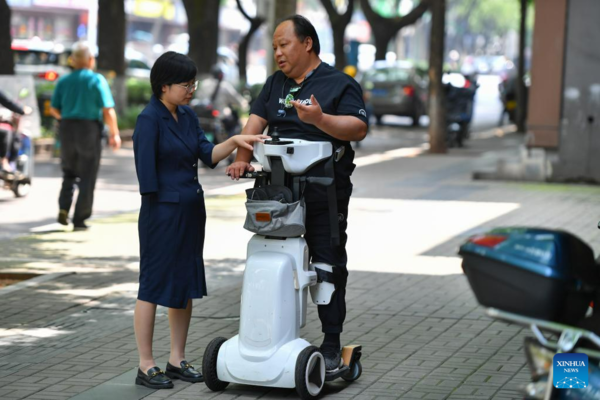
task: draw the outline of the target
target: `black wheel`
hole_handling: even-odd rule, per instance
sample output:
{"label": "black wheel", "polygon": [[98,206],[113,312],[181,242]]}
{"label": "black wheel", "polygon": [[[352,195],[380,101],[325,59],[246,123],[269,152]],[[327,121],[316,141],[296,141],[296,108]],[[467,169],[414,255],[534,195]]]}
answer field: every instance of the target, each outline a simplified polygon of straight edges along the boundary
{"label": "black wheel", "polygon": [[297,360],[295,372],[295,378],[296,390],[300,398],[304,400],[313,399],[319,395],[323,387],[325,380],[325,364],[323,356],[317,347],[310,346],[301,351]]}
{"label": "black wheel", "polygon": [[25,182],[14,182],[12,186],[12,190],[16,198],[27,196],[27,195],[30,191],[30,184]]}
{"label": "black wheel", "polygon": [[207,387],[213,391],[222,391],[228,386],[229,382],[224,382],[219,379],[217,373],[217,360],[220,347],[228,340],[222,337],[217,337],[210,342],[205,350],[202,365],[202,371]]}
{"label": "black wheel", "polygon": [[376,125],[382,125],[382,115],[376,114],[375,113]]}
{"label": "black wheel", "polygon": [[356,361],[353,366],[353,367],[346,375],[342,376],[342,379],[348,382],[352,382],[356,380],[361,376],[362,372],[362,366],[360,362],[361,361]]}

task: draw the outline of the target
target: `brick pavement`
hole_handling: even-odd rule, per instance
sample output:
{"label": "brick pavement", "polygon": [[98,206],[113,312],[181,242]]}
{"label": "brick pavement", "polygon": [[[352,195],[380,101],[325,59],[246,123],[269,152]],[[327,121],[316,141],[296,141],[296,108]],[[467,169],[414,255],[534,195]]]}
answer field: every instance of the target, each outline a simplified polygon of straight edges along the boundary
{"label": "brick pavement", "polygon": [[[0,270],[43,271],[72,271],[76,273],[0,296],[0,399],[90,399],[94,398],[205,399],[296,398],[295,391],[230,385],[223,393],[212,393],[202,384],[192,384],[176,381],[174,391],[154,391],[132,385],[137,356],[132,327],[132,312],[136,291],[136,257],[135,216],[123,215],[95,222],[93,231],[82,233],[49,233],[0,242]],[[527,331],[486,317],[478,306],[462,274],[439,275],[356,271],[351,272],[348,293],[348,313],[343,341],[363,344],[363,376],[351,385],[339,380],[328,384],[323,392],[327,399],[521,399],[517,386],[528,381],[529,373],[523,356],[522,343]],[[470,149],[454,152],[448,156],[424,156],[397,160],[399,166],[394,184],[378,191],[377,196],[386,197],[386,191],[399,191],[402,199],[417,200],[519,203],[519,208],[479,225],[477,229],[510,224],[558,227],[573,231],[594,245],[600,238],[594,222],[599,217],[595,207],[600,191],[597,187],[569,185],[542,185],[470,181],[470,171],[482,161],[485,148],[515,140],[510,138],[477,141]],[[238,332],[241,273],[239,253],[228,256],[221,255],[206,259],[210,296],[195,303],[187,350],[189,360],[199,366],[204,348],[215,336],[231,337]],[[165,361],[169,350],[168,323],[165,309],[159,308],[155,333],[155,357]],[[425,251],[423,255],[453,257],[458,245],[470,232],[466,231]],[[320,340],[316,308],[311,302],[303,337],[315,343]],[[386,164],[374,164],[357,170],[355,181],[386,168]],[[223,213],[223,199],[209,200],[209,219]],[[239,224],[239,213],[232,212],[227,223]],[[357,196],[367,198],[371,196],[357,188]],[[209,254],[220,254],[218,249],[210,249]],[[435,221],[427,221],[435,229]]]}

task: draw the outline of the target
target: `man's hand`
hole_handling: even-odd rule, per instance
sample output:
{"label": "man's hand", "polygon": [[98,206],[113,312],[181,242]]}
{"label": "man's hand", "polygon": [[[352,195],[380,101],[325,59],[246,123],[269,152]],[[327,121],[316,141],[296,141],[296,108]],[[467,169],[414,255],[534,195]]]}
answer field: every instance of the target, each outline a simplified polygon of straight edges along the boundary
{"label": "man's hand", "polygon": [[116,135],[109,135],[109,144],[112,148],[114,152],[115,151],[118,150],[121,146],[121,139],[119,134],[114,134]]}
{"label": "man's hand", "polygon": [[317,126],[320,122],[323,116],[323,113],[320,105],[314,95],[311,95],[311,105],[304,105],[297,101],[296,100],[291,102],[296,109],[299,119],[305,123],[310,124]]}
{"label": "man's hand", "polygon": [[230,176],[232,180],[239,180],[240,176],[247,172],[252,172],[256,169],[249,163],[244,161],[237,161],[229,165],[226,169],[226,174]]}

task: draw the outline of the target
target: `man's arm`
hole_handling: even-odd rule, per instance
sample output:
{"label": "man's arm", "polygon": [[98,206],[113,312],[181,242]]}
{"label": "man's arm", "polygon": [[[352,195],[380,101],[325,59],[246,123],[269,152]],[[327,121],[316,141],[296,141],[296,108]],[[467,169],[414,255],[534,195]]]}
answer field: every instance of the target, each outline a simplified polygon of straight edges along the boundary
{"label": "man's arm", "polygon": [[117,117],[114,108],[110,107],[111,108],[103,108],[103,117],[105,122],[109,129],[109,143],[116,151],[120,147],[121,141],[119,133],[119,129],[117,123]]}
{"label": "man's arm", "polygon": [[11,100],[1,91],[0,92],[0,104],[11,111],[24,116],[25,112],[23,108],[22,108]]}
{"label": "man's arm", "polygon": [[53,107],[51,107],[49,111],[50,115],[59,121],[60,121],[62,117],[61,112],[60,110]]}
{"label": "man's arm", "polygon": [[[237,153],[235,162],[227,167],[226,172],[233,179],[238,179],[246,171],[254,171],[253,167],[249,164],[252,158],[252,151],[241,147],[239,147]],[[241,133],[243,135],[261,135],[267,126],[267,121],[261,117],[260,117],[255,114],[251,114]]]}
{"label": "man's arm", "polygon": [[337,139],[344,141],[360,141],[364,139],[367,133],[367,124],[358,118],[353,116],[345,115],[332,115],[323,113],[320,105],[314,95],[311,95],[311,105],[304,105],[296,101],[291,101],[296,109],[300,120],[308,124],[312,124],[324,132]]}

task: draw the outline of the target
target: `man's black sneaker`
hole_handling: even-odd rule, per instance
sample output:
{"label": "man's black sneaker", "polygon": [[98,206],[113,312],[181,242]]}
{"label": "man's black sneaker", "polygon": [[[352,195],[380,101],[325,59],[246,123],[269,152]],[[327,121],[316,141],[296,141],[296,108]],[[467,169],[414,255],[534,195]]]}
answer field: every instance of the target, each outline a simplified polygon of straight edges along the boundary
{"label": "man's black sneaker", "polygon": [[74,223],[74,226],[73,230],[76,231],[84,231],[89,229],[89,226],[84,223],[85,222],[82,222],[78,223]]}
{"label": "man's black sneaker", "polygon": [[325,360],[325,369],[328,371],[332,371],[338,369],[342,364],[341,353],[341,349],[336,347],[328,346],[321,346],[320,350]]}
{"label": "man's black sneaker", "polygon": [[64,225],[66,225],[65,226],[69,224],[68,217],[68,211],[66,210],[60,210],[59,213],[57,220],[59,224]]}

